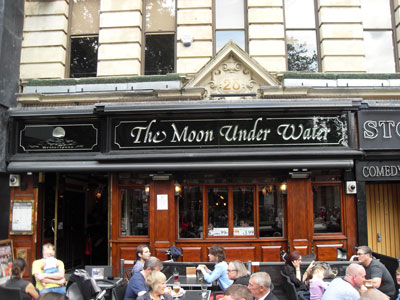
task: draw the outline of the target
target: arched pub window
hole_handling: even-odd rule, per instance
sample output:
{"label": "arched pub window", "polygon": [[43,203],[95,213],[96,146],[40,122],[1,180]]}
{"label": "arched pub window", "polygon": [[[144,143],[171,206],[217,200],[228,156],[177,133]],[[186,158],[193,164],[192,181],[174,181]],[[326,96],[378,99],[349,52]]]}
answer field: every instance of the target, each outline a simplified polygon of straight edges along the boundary
{"label": "arched pub window", "polygon": [[[265,182],[253,183],[261,180],[256,178],[249,179],[243,178],[238,178],[232,180],[227,177],[222,179],[215,178],[206,180],[208,183],[198,184],[200,183],[192,184],[190,178],[187,183],[182,185],[182,192],[178,197],[178,229],[179,239],[194,238],[200,239],[204,238],[245,237],[279,237],[284,236],[284,223],[285,225],[283,195],[279,188],[280,184],[279,180],[269,178]],[[218,183],[218,181],[233,181],[228,183]]]}

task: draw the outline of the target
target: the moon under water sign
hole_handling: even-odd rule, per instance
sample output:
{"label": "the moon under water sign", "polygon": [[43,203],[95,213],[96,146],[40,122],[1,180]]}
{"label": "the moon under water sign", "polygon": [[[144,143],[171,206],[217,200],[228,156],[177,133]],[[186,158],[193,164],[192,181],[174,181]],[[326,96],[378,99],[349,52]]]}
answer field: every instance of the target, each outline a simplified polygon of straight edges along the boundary
{"label": "the moon under water sign", "polygon": [[242,118],[218,119],[172,119],[124,120],[114,120],[113,141],[113,149],[119,150],[126,149],[157,148],[200,148],[246,147],[301,146],[348,146],[348,139],[347,120],[345,115],[331,116],[289,117],[277,117],[271,118],[262,116]]}

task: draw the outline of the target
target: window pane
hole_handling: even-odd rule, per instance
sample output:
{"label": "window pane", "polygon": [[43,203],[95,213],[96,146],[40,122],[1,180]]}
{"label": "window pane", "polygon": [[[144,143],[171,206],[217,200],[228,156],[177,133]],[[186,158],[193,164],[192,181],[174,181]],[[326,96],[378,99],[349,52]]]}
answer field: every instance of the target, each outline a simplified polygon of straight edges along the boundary
{"label": "window pane", "polygon": [[307,71],[316,72],[318,71],[317,56],[316,33],[312,30],[307,31],[286,31],[287,46],[288,58],[288,71]]}
{"label": "window pane", "polygon": [[100,1],[96,0],[75,0],[70,2],[72,6],[71,29],[71,35],[92,34],[98,34],[99,30],[99,9]]}
{"label": "window pane", "polygon": [[208,203],[208,236],[228,236],[229,232],[228,227],[228,189],[225,187],[207,187]]}
{"label": "window pane", "polygon": [[145,75],[158,75],[170,73],[174,72],[174,35],[146,35],[145,58]]}
{"label": "window pane", "polygon": [[234,187],[233,190],[234,216],[234,236],[254,235],[254,211],[253,207],[254,193],[254,189],[251,187]]}
{"label": "window pane", "polygon": [[183,186],[182,194],[179,198],[179,238],[201,238],[203,231],[203,208],[203,202],[202,191],[201,187],[195,186]]}
{"label": "window pane", "polygon": [[284,3],[285,7],[284,12],[285,10],[285,20],[286,28],[296,28],[301,29],[310,28],[315,29],[315,17],[314,0],[285,0]]}
{"label": "window pane", "polygon": [[390,1],[388,0],[361,0],[362,13],[362,17],[363,23],[364,28],[392,28],[392,19],[387,16],[391,16]]}
{"label": "window pane", "polygon": [[160,31],[175,31],[175,0],[146,0],[146,32],[153,31],[151,32]]}
{"label": "window pane", "polygon": [[259,206],[259,216],[260,222],[259,227],[260,233],[260,237],[279,237],[283,236],[284,232],[284,221],[283,194],[281,193],[278,185],[269,185],[265,186],[258,186]]}
{"label": "window pane", "polygon": [[144,187],[143,188],[123,189],[121,191],[121,236],[144,235],[148,235],[148,199],[145,194]]}
{"label": "window pane", "polygon": [[341,232],[341,210],[340,187],[338,186],[313,186],[314,215],[314,233],[324,233]]}
{"label": "window pane", "polygon": [[98,41],[98,37],[81,37],[77,38],[71,38],[71,46],[70,69],[70,78],[89,77],[95,77],[97,73],[97,63]]}
{"label": "window pane", "polygon": [[216,20],[216,29],[239,29],[244,28],[244,5],[243,0],[215,0]]}
{"label": "window pane", "polygon": [[366,64],[367,72],[374,73],[394,73],[395,71],[394,47],[393,46],[392,31],[364,31],[364,37],[366,57]]}
{"label": "window pane", "polygon": [[245,35],[244,31],[217,31],[216,34],[216,51],[218,52],[228,41],[232,40],[239,46],[244,50],[245,50]]}

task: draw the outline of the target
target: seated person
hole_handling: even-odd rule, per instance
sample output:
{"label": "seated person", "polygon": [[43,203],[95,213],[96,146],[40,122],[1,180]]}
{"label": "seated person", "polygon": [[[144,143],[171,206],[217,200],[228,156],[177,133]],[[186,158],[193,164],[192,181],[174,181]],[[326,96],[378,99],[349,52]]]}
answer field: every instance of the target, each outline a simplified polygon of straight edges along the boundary
{"label": "seated person", "polygon": [[25,260],[21,258],[16,258],[13,262],[11,270],[11,278],[5,282],[4,286],[6,287],[19,289],[23,300],[36,300],[40,297],[36,290],[32,283],[29,282],[22,279],[24,273],[26,269],[27,265]]}
{"label": "seated person", "polygon": [[227,271],[228,271],[228,275],[229,279],[233,280],[233,284],[237,284],[248,285],[250,277],[250,273],[249,272],[241,261],[237,260],[236,260],[229,263]]}
{"label": "seated person", "polygon": [[55,292],[61,294],[66,294],[65,281],[65,274],[64,265],[61,260],[57,260],[57,272],[49,273],[45,273],[43,268],[45,259],[54,256],[55,251],[54,246],[50,243],[45,243],[42,248],[42,252],[43,258],[38,260],[34,260],[32,267],[32,273],[35,277],[36,283],[36,287],[39,291],[40,294],[51,292]]}
{"label": "seated person", "polygon": [[144,264],[147,259],[151,256],[151,253],[148,246],[146,245],[138,245],[136,249],[136,256],[137,260],[132,269],[131,276],[132,276],[136,273],[143,270]]}
{"label": "seated person", "polygon": [[302,258],[300,252],[296,251],[292,251],[286,256],[285,260],[285,264],[282,271],[285,275],[289,277],[291,281],[295,286],[297,291],[307,291],[308,287],[305,281],[309,272],[314,265],[314,262],[311,262],[306,271],[304,274],[301,274],[301,269],[300,269]]}
{"label": "seated person", "polygon": [[232,284],[224,293],[224,300],[253,300],[253,296],[248,287],[244,285],[240,284]]}
{"label": "seated person", "polygon": [[387,268],[378,260],[372,257],[372,250],[367,246],[361,246],[357,248],[358,262],[365,268],[367,280],[371,279],[372,286],[385,294],[392,299],[394,299],[396,292],[393,278]]}
{"label": "seated person", "polygon": [[324,293],[328,286],[329,285],[325,282],[323,280],[325,276],[325,269],[321,266],[317,265],[312,268],[310,274],[309,273],[309,278],[311,278],[309,282],[310,290],[310,300],[321,300]]}
{"label": "seated person", "polygon": [[130,278],[125,294],[124,300],[135,300],[139,296],[143,295],[149,291],[148,287],[145,282],[148,275],[153,271],[160,271],[162,268],[162,263],[157,257],[151,257],[145,261],[143,270],[136,273]]}
{"label": "seated person", "polygon": [[197,270],[200,270],[202,273],[206,282],[211,283],[216,280],[218,280],[218,284],[220,288],[224,291],[231,285],[232,285],[233,281],[229,279],[227,273],[228,265],[225,260],[225,253],[224,248],[218,245],[214,245],[210,247],[210,252],[208,255],[210,261],[215,263],[215,267],[213,271],[210,271],[205,265],[201,264],[197,266]]}
{"label": "seated person", "polygon": [[137,296],[137,300],[172,300],[172,296],[168,294],[165,293],[166,285],[166,277],[162,272],[158,271],[152,271],[146,278],[146,284],[149,288],[149,291],[142,295],[138,297]]}

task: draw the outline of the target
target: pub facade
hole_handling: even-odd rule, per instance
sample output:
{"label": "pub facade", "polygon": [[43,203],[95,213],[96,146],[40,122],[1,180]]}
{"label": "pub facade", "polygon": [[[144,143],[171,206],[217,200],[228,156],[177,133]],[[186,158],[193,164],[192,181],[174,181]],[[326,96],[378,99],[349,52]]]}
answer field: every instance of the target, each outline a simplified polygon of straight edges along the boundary
{"label": "pub facade", "polygon": [[[375,74],[367,66],[363,43],[362,6],[358,3],[338,1],[302,1],[302,9],[312,8],[313,17],[301,21],[319,20],[313,30],[321,30],[317,47],[308,54],[292,35],[302,28],[289,22],[299,7],[290,1],[217,1],[225,6],[241,5],[243,9],[232,9],[230,20],[243,21],[243,26],[224,27],[224,6],[208,0],[159,2],[155,0],[26,1],[20,74],[21,82],[17,107],[9,109],[7,171],[10,175],[10,215],[9,236],[13,241],[15,253],[30,262],[41,256],[41,246],[48,241],[56,244],[58,258],[63,260],[67,269],[89,264],[112,264],[114,275],[119,274],[120,259],[134,260],[137,245],[149,244],[152,254],[163,260],[167,258],[165,251],[173,245],[183,249],[182,261],[207,261],[208,248],[215,243],[224,246],[228,261],[235,259],[268,262],[281,261],[281,251],[297,250],[304,254],[315,253],[317,260],[337,260],[338,249],[349,257],[355,253],[354,247],[369,240],[366,198],[368,185],[364,185],[357,168],[378,152],[362,148],[360,118],[370,110],[374,101],[394,104],[400,98],[398,73]],[[225,41],[224,34],[233,35]],[[361,20],[353,23],[355,15]]]}

